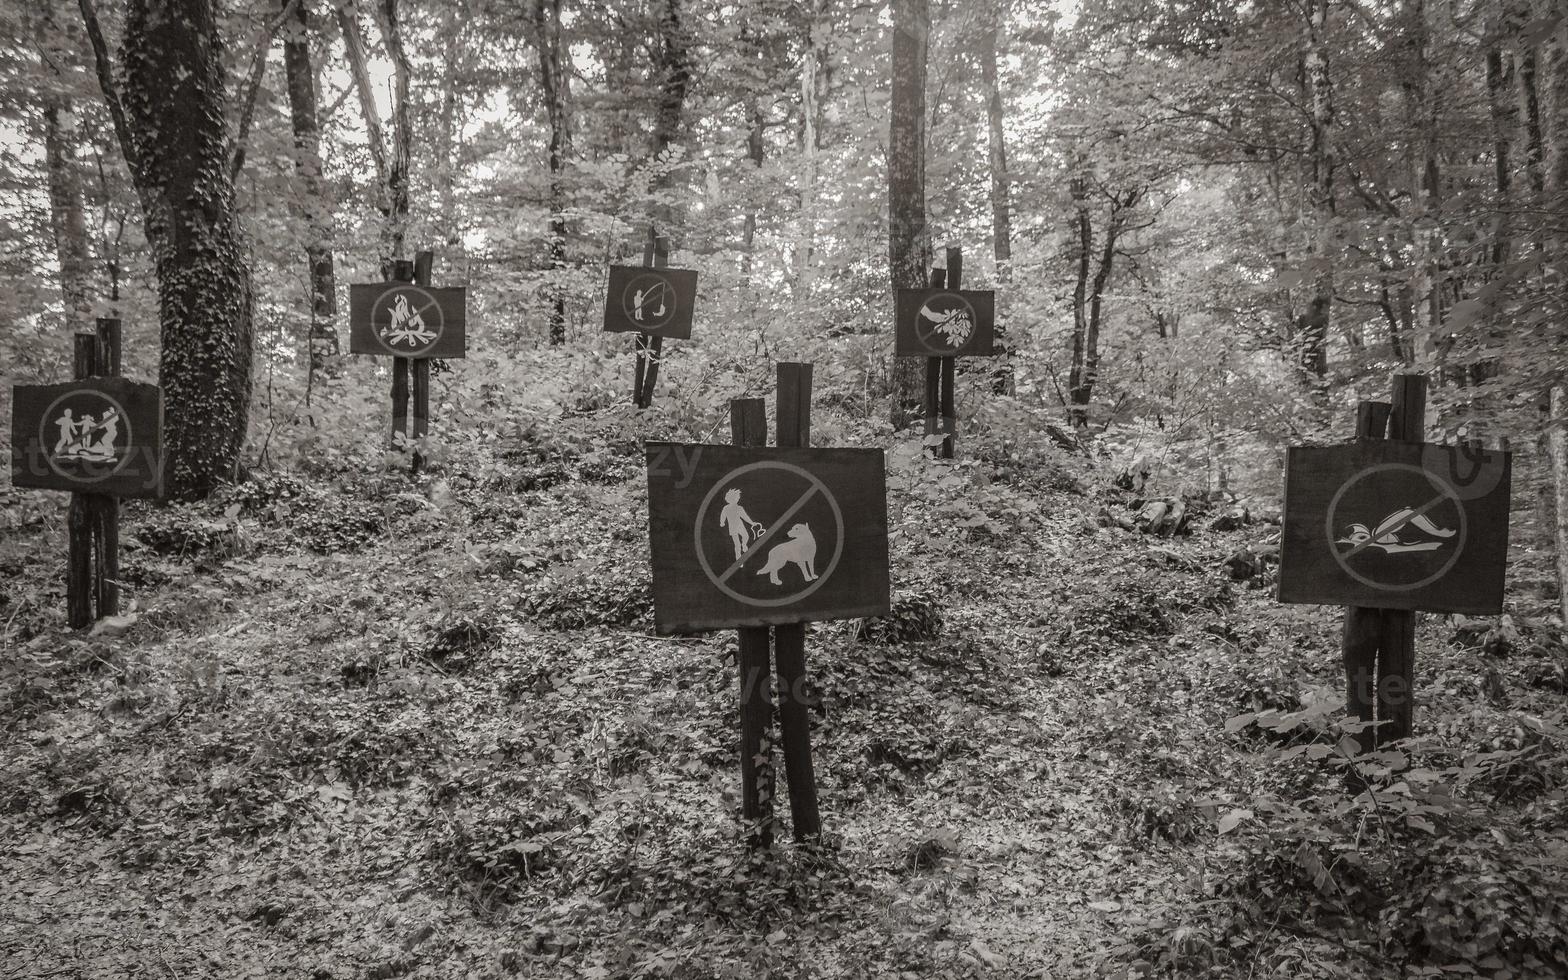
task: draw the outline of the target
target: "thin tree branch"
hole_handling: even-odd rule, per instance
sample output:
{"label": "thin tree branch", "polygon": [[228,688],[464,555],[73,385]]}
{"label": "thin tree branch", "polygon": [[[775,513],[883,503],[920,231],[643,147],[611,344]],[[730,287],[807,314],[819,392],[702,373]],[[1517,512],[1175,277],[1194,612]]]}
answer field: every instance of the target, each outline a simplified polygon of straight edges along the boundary
{"label": "thin tree branch", "polygon": [[288,0],[280,14],[270,22],[260,38],[248,78],[236,135],[234,152],[230,168],[231,179],[237,178],[244,164],[250,127],[265,72],[267,57],[277,34],[300,0]]}
{"label": "thin tree branch", "polygon": [[367,133],[367,139],[380,186],[386,187],[388,178],[385,145],[379,114],[376,107],[367,65],[363,42],[357,24],[357,5],[351,1],[336,8],[336,15],[340,26],[354,84],[360,102]]}
{"label": "thin tree branch", "polygon": [[101,26],[92,0],[77,0],[83,17],[86,30],[93,52],[97,76],[102,95],[109,111],[116,135],[127,163],[134,167],[136,163],[135,146],[124,113],[123,107],[113,75],[113,67]]}

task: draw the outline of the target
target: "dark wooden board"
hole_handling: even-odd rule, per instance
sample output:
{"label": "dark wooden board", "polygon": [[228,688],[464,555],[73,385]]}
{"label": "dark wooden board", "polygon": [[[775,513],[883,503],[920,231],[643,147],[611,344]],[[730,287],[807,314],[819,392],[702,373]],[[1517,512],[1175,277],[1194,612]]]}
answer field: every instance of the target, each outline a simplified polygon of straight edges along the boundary
{"label": "dark wooden board", "polygon": [[614,332],[637,332],[665,338],[690,339],[698,275],[694,270],[638,266],[611,266],[605,306],[604,330]]}
{"label": "dark wooden board", "polygon": [[16,386],[13,390],[12,447],[12,482],[14,486],[126,497],[158,498],[163,494],[163,401],[160,387],[116,378],[95,378],[84,381],[42,386]]}
{"label": "dark wooden board", "polygon": [[[649,485],[650,531],[656,628],[662,633],[784,624],[887,614],[890,610],[884,453],[879,450],[754,448],[649,442],[646,447]],[[736,528],[740,529],[742,561],[736,562]]]}
{"label": "dark wooden board", "polygon": [[1394,440],[1367,440],[1340,446],[1288,450],[1279,594],[1280,601],[1480,615],[1501,613],[1508,533],[1511,457],[1508,453]]}
{"label": "dark wooden board", "polygon": [[350,352],[413,358],[463,358],[466,353],[466,289],[461,287],[430,287],[401,282],[370,283],[350,286]]}
{"label": "dark wooden board", "polygon": [[948,357],[959,356],[989,356],[994,354],[994,293],[989,291],[935,289],[898,289],[896,299],[895,354],[902,356]]}

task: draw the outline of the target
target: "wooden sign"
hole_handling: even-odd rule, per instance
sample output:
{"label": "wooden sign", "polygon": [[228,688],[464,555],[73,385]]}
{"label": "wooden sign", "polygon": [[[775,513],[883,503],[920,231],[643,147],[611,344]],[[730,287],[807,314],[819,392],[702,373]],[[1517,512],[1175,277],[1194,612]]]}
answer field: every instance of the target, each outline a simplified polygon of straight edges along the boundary
{"label": "wooden sign", "polygon": [[989,356],[994,354],[994,292],[988,291],[937,289],[898,289],[896,298],[895,353],[901,356],[948,357],[959,356]]}
{"label": "wooden sign", "polygon": [[696,271],[652,266],[611,266],[604,318],[604,330],[614,332],[640,332],[654,336],[687,340],[691,335],[697,280]]}
{"label": "wooden sign", "polygon": [[78,382],[41,386],[16,386],[13,390],[12,448],[12,482],[14,486],[124,497],[158,498],[163,492],[163,402],[161,389],[155,385],[104,377]]}
{"label": "wooden sign", "polygon": [[1288,450],[1279,596],[1281,601],[1480,615],[1501,613],[1511,484],[1511,456],[1504,452],[1392,440],[1367,440],[1340,446]]}
{"label": "wooden sign", "polygon": [[417,359],[438,358],[447,359],[464,357],[466,352],[466,289],[462,287],[432,287],[403,282],[370,283],[350,286],[350,352]]}
{"label": "wooden sign", "polygon": [[890,610],[884,453],[880,450],[751,448],[649,442],[647,446],[651,544],[656,627],[660,633],[784,624],[888,614]]}

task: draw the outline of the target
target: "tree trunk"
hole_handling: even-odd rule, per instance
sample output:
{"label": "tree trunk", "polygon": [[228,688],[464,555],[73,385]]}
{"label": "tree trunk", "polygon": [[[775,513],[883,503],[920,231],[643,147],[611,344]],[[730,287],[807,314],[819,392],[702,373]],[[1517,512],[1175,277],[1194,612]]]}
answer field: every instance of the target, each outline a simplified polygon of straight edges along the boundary
{"label": "tree trunk", "polygon": [[1091,392],[1084,390],[1086,353],[1088,340],[1087,301],[1092,261],[1093,239],[1092,217],[1087,196],[1087,180],[1080,175],[1072,180],[1071,187],[1075,216],[1075,273],[1072,305],[1073,317],[1072,345],[1068,387],[1068,421],[1075,429],[1087,426],[1087,407]]}
{"label": "tree trunk", "polygon": [[1547,430],[1547,454],[1550,464],[1553,492],[1553,527],[1556,549],[1556,565],[1560,611],[1564,621],[1568,623],[1568,387],[1554,384],[1550,391],[1550,411]]}
{"label": "tree trunk", "polygon": [[[1138,189],[1129,191],[1123,196],[1114,192],[1109,195],[1110,205],[1097,263],[1091,262],[1094,246],[1091,215],[1084,188],[1085,182],[1081,177],[1074,188],[1077,211],[1077,268],[1075,277],[1073,355],[1069,381],[1069,421],[1079,429],[1088,425],[1089,408],[1097,381],[1100,354],[1099,341],[1103,320],[1104,298],[1112,280],[1116,251],[1121,231],[1127,226],[1128,212],[1137,204],[1142,192]],[[1089,274],[1092,263],[1094,271],[1092,280]]]}
{"label": "tree trunk", "polygon": [[[1568,25],[1563,25],[1540,53],[1542,78],[1534,80],[1545,87],[1539,98],[1545,185],[1545,209],[1550,213],[1561,213],[1568,203]],[[1557,380],[1549,386],[1545,449],[1550,468],[1554,509],[1553,520],[1561,610],[1568,621],[1568,386]],[[1550,256],[1548,281],[1557,294],[1559,304],[1568,292],[1568,260],[1563,252],[1568,245],[1563,232],[1548,230],[1545,243]],[[1556,348],[1562,347],[1560,331]]]}
{"label": "tree trunk", "polygon": [[[305,225],[307,270],[311,299],[311,314],[309,338],[309,370],[313,375],[323,370],[329,357],[339,354],[339,339],[333,322],[336,315],[332,209],[323,178],[315,71],[310,54],[311,4],[308,0],[297,0],[289,22],[283,26],[283,55],[294,147],[294,172],[298,182],[298,213]],[[279,0],[286,10],[292,0]]]}
{"label": "tree trunk", "polygon": [[[683,0],[661,0],[658,24],[658,40],[653,63],[658,93],[652,148],[655,158],[667,162],[670,147],[681,137],[686,97],[693,80],[693,65],[690,52],[690,38],[684,23]],[[677,204],[671,168],[662,165],[653,186],[664,193],[665,200],[655,207],[655,219],[661,229],[678,228],[683,222],[683,209]]]}
{"label": "tree trunk", "polygon": [[[930,20],[929,0],[893,0],[890,127],[888,154],[889,224],[889,257],[892,288],[924,288],[931,259],[931,247],[926,220],[925,181],[926,145],[926,109],[925,92]],[[891,420],[896,431],[909,427],[923,403],[924,366],[917,357],[894,357]]]}
{"label": "tree trunk", "polygon": [[803,302],[809,300],[817,218],[821,110],[819,94],[819,81],[821,69],[821,52],[817,32],[823,0],[811,0],[806,17],[806,33],[800,71],[801,105],[801,133],[800,234],[794,258],[794,294]]}
{"label": "tree trunk", "polygon": [[[998,59],[998,38],[1002,28],[1003,13],[999,10],[993,13],[995,19],[981,35],[980,57],[983,89],[987,105],[992,237],[997,283],[1005,288],[1012,283],[1011,233],[1011,208],[1007,153],[1004,124],[1004,105],[999,84]],[[1015,387],[1015,371],[1013,359],[1019,338],[1011,336],[1012,321],[997,323],[997,337],[1002,349],[1002,361],[992,373],[992,389],[997,394],[1013,394]]]}
{"label": "tree trunk", "polygon": [[[765,158],[765,119],[760,99],[754,97],[748,104],[747,158],[755,171],[761,171]],[[757,218],[754,200],[748,194],[748,203],[743,222],[742,239],[742,276],[749,286],[754,269],[754,255]]]}
{"label": "tree trunk", "polygon": [[253,343],[253,301],[251,271],[245,260],[231,174],[231,139],[228,131],[222,37],[214,0],[129,0],[124,29],[123,99],[117,88],[107,49],[91,0],[79,0],[93,47],[100,82],[144,211],[144,228],[154,259],[160,298],[161,344],[160,378],[166,405],[164,444],[169,457],[166,481],[170,496],[176,500],[200,499],[236,476],[248,425]]}
{"label": "tree trunk", "polygon": [[74,104],[64,89],[67,83],[66,66],[75,63],[75,48],[55,16],[52,5],[46,4],[36,32],[48,80],[43,96],[44,137],[51,224],[59,270],[66,329],[73,333],[95,329],[91,291],[91,260],[84,215],[84,197],[78,163],[79,134]]}
{"label": "tree trunk", "polygon": [[550,343],[554,345],[564,344],[566,339],[565,293],[559,278],[564,267],[567,229],[565,215],[566,205],[563,173],[570,150],[569,77],[567,56],[562,45],[561,0],[533,0],[530,10],[533,42],[539,57],[541,86],[550,132],[548,155],[550,183],[549,259],[553,281],[550,288],[552,297],[549,328]]}
{"label": "tree trunk", "polygon": [[382,32],[384,44],[393,68],[392,133],[392,151],[388,159],[386,177],[389,209],[383,231],[384,263],[406,255],[406,237],[410,200],[411,141],[412,137],[410,94],[412,67],[404,46],[399,0],[380,0],[378,19]]}
{"label": "tree trunk", "polygon": [[1311,199],[1314,227],[1312,246],[1314,277],[1307,308],[1300,321],[1296,352],[1299,364],[1309,383],[1321,390],[1327,371],[1327,341],[1332,325],[1332,303],[1334,290],[1335,230],[1335,160],[1332,145],[1332,129],[1334,121],[1333,91],[1325,36],[1329,0],[1311,0],[1308,21],[1308,51],[1305,62],[1311,121],[1310,160],[1312,171]]}
{"label": "tree trunk", "polygon": [[999,86],[998,63],[998,38],[1001,28],[999,12],[996,21],[982,35],[982,48],[980,55],[983,88],[987,104],[991,221],[997,283],[1005,285],[1012,282],[1011,244],[1011,211],[1007,153],[1004,128],[1004,106]]}
{"label": "tree trunk", "polygon": [[408,103],[411,66],[403,46],[398,0],[378,0],[377,20],[383,41],[393,68],[392,143],[389,155],[376,105],[363,42],[359,29],[356,0],[348,0],[337,8],[337,16],[350,70],[366,127],[367,141],[378,178],[378,206],[383,216],[381,235],[381,270],[383,279],[391,279],[393,261],[404,256],[406,224],[409,207],[408,178],[411,154],[410,110]]}

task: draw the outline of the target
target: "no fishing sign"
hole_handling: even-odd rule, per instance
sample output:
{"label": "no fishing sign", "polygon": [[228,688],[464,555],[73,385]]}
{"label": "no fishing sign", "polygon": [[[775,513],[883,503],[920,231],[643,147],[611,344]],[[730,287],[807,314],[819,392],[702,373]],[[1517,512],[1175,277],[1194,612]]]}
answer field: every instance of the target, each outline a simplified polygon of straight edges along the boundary
{"label": "no fishing sign", "polygon": [[647,453],[655,623],[661,634],[885,615],[890,611],[884,454],[880,450],[749,448],[648,442]]}
{"label": "no fishing sign", "polygon": [[1386,440],[1362,440],[1346,445],[1288,450],[1279,597],[1282,601],[1481,615],[1501,613],[1506,558],[1511,480],[1511,454],[1466,447]]}

